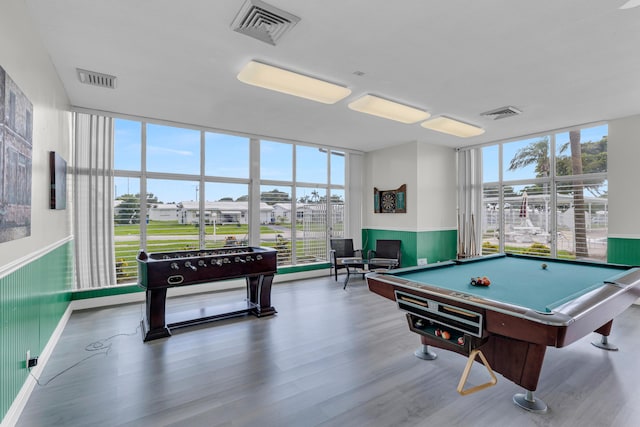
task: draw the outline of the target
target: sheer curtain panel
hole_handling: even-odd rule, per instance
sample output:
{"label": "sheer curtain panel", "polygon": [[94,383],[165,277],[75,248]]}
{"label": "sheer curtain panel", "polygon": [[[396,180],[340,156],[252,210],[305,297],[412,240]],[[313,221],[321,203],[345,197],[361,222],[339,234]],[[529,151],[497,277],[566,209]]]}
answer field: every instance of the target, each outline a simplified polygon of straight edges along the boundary
{"label": "sheer curtain panel", "polygon": [[112,118],[82,113],[75,113],[74,189],[74,225],[76,260],[76,290],[113,286],[115,282],[115,275],[113,241],[113,151],[114,129]]}

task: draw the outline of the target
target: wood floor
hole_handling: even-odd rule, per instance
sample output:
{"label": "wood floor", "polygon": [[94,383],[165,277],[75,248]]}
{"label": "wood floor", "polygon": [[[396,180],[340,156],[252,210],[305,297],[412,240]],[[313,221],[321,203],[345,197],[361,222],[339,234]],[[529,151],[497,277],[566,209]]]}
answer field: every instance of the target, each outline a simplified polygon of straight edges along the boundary
{"label": "wood floor", "polygon": [[[272,300],[279,314],[268,318],[246,317],[178,330],[169,338],[143,344],[138,326],[144,305],[134,304],[74,313],[41,377],[19,421],[18,426],[384,426],[637,426],[640,418],[640,306],[633,306],[616,319],[610,341],[621,346],[618,352],[605,352],[589,344],[599,336],[594,334],[563,349],[548,348],[537,394],[550,406],[547,414],[528,413],[512,404],[512,395],[523,390],[498,374],[498,385],[465,397],[455,391],[466,361],[463,356],[437,349],[437,361],[421,361],[412,355],[420,340],[408,330],[403,313],[397,310],[394,303],[369,292],[358,275],[344,292],[341,284],[328,277],[275,285]],[[207,305],[241,300],[244,293],[235,291],[169,299],[167,311],[200,310]],[[472,370],[470,385],[483,383],[489,377],[478,363]]]}

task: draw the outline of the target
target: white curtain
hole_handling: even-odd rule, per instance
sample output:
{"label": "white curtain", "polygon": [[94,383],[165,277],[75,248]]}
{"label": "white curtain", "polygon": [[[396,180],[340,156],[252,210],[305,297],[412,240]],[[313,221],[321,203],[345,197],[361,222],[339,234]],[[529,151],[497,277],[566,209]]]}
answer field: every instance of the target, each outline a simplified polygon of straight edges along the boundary
{"label": "white curtain", "polygon": [[116,284],[113,243],[113,153],[114,127],[112,118],[80,113],[75,113],[75,140],[73,177],[74,181],[74,225],[76,261],[76,289],[85,289],[109,286]]}
{"label": "white curtain", "polygon": [[458,258],[464,258],[482,255],[482,249],[481,245],[482,239],[481,219],[482,211],[482,153],[481,148],[471,148],[469,149],[459,149],[457,158],[458,168]]}

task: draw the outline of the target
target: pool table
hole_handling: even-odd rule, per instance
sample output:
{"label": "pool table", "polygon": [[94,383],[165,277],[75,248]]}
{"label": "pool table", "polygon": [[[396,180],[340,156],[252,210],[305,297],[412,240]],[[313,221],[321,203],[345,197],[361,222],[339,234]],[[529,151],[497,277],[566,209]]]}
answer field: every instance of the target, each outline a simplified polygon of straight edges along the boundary
{"label": "pool table", "polygon": [[[410,330],[420,335],[422,345],[415,356],[430,360],[437,356],[428,349],[429,345],[469,356],[479,350],[492,369],[526,389],[526,393],[514,396],[515,403],[532,412],[546,412],[546,404],[534,396],[547,346],[564,347],[594,331],[602,335],[601,341],[593,345],[610,350],[616,350],[607,340],[614,318],[640,298],[640,268],[602,263],[505,254],[494,255],[368,274],[366,278],[369,289],[373,292],[396,302],[399,309],[405,311]],[[470,279],[483,276],[489,277],[490,286],[473,286]],[[447,331],[446,340],[442,335],[443,330]]]}

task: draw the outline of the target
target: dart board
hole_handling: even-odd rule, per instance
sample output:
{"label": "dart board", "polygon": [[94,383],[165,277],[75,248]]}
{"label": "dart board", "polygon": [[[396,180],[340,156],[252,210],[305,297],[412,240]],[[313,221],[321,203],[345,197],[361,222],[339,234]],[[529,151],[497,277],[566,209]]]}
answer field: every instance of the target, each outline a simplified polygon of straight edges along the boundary
{"label": "dart board", "polygon": [[406,184],[394,190],[379,190],[374,187],[374,213],[406,213]]}

